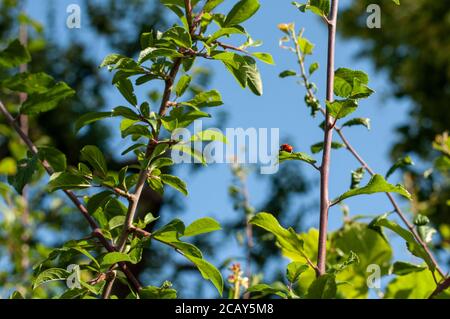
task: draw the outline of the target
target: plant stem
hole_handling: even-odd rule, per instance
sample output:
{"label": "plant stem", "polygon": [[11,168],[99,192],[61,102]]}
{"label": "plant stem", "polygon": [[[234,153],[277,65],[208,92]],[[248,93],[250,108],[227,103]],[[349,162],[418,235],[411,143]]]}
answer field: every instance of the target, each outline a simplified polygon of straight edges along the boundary
{"label": "plant stem", "polygon": [[[64,190],[65,193],[87,221],[93,231],[93,233],[100,241],[105,248],[110,252],[117,251],[114,247],[104,236],[96,222],[91,216],[86,208],[72,191]],[[31,153],[36,156],[38,155],[38,150],[29,137],[23,131],[1,101],[0,102],[0,111],[4,116],[9,125],[17,132],[21,139],[27,146]],[[121,263],[120,266],[130,282],[137,292],[140,290],[141,286],[139,282],[125,264]],[[51,175],[55,172],[47,161],[44,160],[40,162],[49,175]]]}
{"label": "plant stem", "polygon": [[[331,150],[333,132],[332,119],[327,110],[325,115],[324,144],[322,163],[320,170],[320,222],[319,231],[318,254],[318,276],[325,274],[326,270],[326,249],[328,222],[328,214],[330,205],[329,196],[329,177]],[[328,102],[333,102],[334,98],[334,70],[336,30],[338,7],[338,0],[333,0],[331,4],[331,8],[328,27],[328,50],[327,73],[327,94],[326,98]]]}

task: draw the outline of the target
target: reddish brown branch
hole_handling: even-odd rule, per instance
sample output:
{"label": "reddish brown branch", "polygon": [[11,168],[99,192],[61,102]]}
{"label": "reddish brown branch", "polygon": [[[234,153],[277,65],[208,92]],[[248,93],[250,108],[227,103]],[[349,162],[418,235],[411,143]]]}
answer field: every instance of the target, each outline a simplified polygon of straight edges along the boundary
{"label": "reddish brown branch", "polygon": [[[326,273],[326,249],[328,222],[328,214],[330,206],[329,195],[329,175],[331,152],[332,138],[333,134],[332,119],[327,110],[325,116],[324,139],[324,146],[322,160],[322,164],[320,168],[320,222],[319,231],[318,254],[318,276]],[[334,75],[335,69],[334,65],[335,57],[335,50],[336,30],[338,7],[338,0],[333,0],[331,4],[331,8],[328,27],[328,50],[327,73],[327,102],[333,102],[334,98]]]}
{"label": "reddish brown branch", "polygon": [[429,299],[432,299],[436,297],[441,293],[450,287],[450,277],[449,277],[439,284],[429,297]]}

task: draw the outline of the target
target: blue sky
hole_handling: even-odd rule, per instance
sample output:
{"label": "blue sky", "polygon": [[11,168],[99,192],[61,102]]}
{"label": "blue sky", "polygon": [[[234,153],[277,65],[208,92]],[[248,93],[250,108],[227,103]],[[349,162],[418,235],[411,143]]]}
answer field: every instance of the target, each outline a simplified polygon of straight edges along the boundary
{"label": "blue sky", "polygon": [[[227,127],[258,128],[280,128],[281,139],[289,137],[297,151],[309,151],[309,146],[323,139],[322,132],[318,127],[322,117],[312,120],[303,102],[304,90],[292,78],[280,79],[277,74],[286,69],[293,69],[297,67],[294,55],[278,47],[278,41],[282,34],[277,28],[277,24],[293,22],[299,27],[305,27],[305,36],[315,43],[315,52],[310,62],[318,61],[321,67],[313,79],[319,87],[319,96],[324,99],[327,32],[324,23],[314,15],[301,13],[292,6],[290,0],[261,0],[261,10],[245,25],[254,39],[263,41],[264,45],[256,50],[272,53],[276,66],[259,64],[265,89],[263,97],[254,96],[249,90],[242,90],[219,63],[208,63],[214,74],[211,88],[219,88],[225,103],[223,107],[228,113]],[[370,86],[378,93],[363,102],[354,116],[372,118],[372,131],[357,127],[348,129],[346,134],[361,154],[377,172],[384,174],[391,165],[388,155],[390,147],[395,140],[394,128],[407,120],[409,105],[408,100],[395,100],[386,97],[389,91],[385,74],[374,69],[370,61],[356,59],[355,56],[364,43],[356,41],[349,41],[338,38],[337,45],[336,67],[346,67],[363,70],[371,76]],[[182,217],[187,223],[203,216],[210,216],[224,222],[230,216],[235,216],[228,194],[228,188],[232,179],[229,166],[225,164],[215,164],[193,175],[189,167],[180,168],[179,173],[188,183],[190,194],[183,204],[185,208]],[[330,192],[332,197],[339,195],[348,189],[350,181],[350,171],[360,166],[346,150],[336,150],[332,155]],[[105,55],[114,50],[95,40],[87,31],[86,20],[82,20],[83,26],[81,30],[69,30],[65,28],[66,8],[68,4],[82,2],[77,0],[67,1],[56,1],[61,14],[56,16],[56,30],[61,30],[62,41],[67,41],[73,37],[84,37],[93,43],[91,53],[97,59],[99,64]],[[382,194],[347,200],[353,214],[380,214],[392,210],[386,197]],[[252,176],[249,182],[252,202],[256,206],[263,201],[269,178]],[[39,20],[45,19],[45,1],[29,1],[29,14]],[[342,215],[338,208],[333,208],[330,214],[330,229],[337,229],[341,224]],[[107,109],[124,103],[123,99],[115,92],[111,91]],[[318,179],[317,172],[299,163],[299,168],[310,178]],[[318,214],[311,214],[307,221],[309,227],[318,227]],[[120,139],[114,139],[111,146],[123,148]],[[306,201],[318,199],[317,188]],[[398,255],[405,261],[413,260],[410,255]],[[390,182],[399,183],[400,176],[395,175]],[[350,0],[341,0],[341,8],[349,4]],[[401,200],[401,204],[407,211],[407,203]],[[234,2],[226,0],[228,7]],[[389,1],[384,5],[393,5]]]}

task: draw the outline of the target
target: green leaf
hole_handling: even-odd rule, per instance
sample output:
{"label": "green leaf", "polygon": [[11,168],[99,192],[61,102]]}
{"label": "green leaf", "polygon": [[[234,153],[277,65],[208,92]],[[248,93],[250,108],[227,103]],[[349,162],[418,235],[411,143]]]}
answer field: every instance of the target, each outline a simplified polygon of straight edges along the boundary
{"label": "green leaf", "polygon": [[314,44],[311,43],[308,39],[301,37],[299,37],[297,41],[301,52],[304,54],[302,55],[311,55],[313,52],[314,48]]}
{"label": "green leaf", "polygon": [[36,156],[32,156],[34,157],[23,159],[17,163],[17,172],[14,176],[10,176],[8,179],[9,182],[15,189],[19,194],[22,194],[24,187],[31,182],[32,178],[34,174],[38,168],[38,161]]}
{"label": "green leaf", "polygon": [[142,299],[176,299],[177,297],[177,291],[168,287],[161,287],[147,286],[149,287],[142,288],[139,292],[139,297]]}
{"label": "green leaf", "polygon": [[384,297],[387,299],[427,299],[435,289],[436,285],[434,281],[432,273],[428,270],[425,270],[417,272],[413,272],[403,276],[399,276],[394,279],[388,284],[386,288],[386,292]]}
{"label": "green leaf", "polygon": [[309,68],[309,74],[311,75],[315,73],[319,68],[319,65],[316,61],[315,63],[311,64]]}
{"label": "green leaf", "polygon": [[117,117],[121,117],[135,121],[136,121],[140,120],[140,116],[135,112],[131,109],[127,107],[123,106],[119,106],[115,108],[114,108],[112,112],[112,116]]}
{"label": "green leaf", "polygon": [[171,222],[160,229],[154,232],[152,236],[154,239],[169,245],[180,252],[189,260],[196,265],[203,277],[211,281],[217,289],[222,296],[223,288],[223,280],[221,274],[215,267],[205,260],[204,260],[200,251],[197,247],[191,244],[180,241],[179,238],[185,235],[185,227],[182,221],[176,219]]}
{"label": "green leaf", "polygon": [[87,203],[87,208],[90,214],[94,214],[97,209],[101,207],[104,207],[114,194],[112,191],[103,191],[90,197]]}
{"label": "green leaf", "polygon": [[434,227],[426,226],[418,226],[417,229],[418,233],[420,237],[424,242],[428,244],[432,242],[433,236],[433,235],[437,233],[436,229],[432,228]]}
{"label": "green leaf", "polygon": [[311,285],[308,290],[307,299],[331,299],[336,297],[337,289],[336,279],[334,275],[329,274],[325,274],[316,279]]}
{"label": "green leaf", "polygon": [[342,262],[340,262],[332,266],[330,271],[328,272],[335,275],[340,273],[347,269],[352,265],[360,263],[360,260],[358,256],[355,252],[351,251],[350,250],[349,254],[346,259]]}
{"label": "green leaf", "polygon": [[387,214],[375,218],[370,224],[370,227],[376,231],[381,232],[381,227],[387,228],[394,232],[405,240],[409,251],[415,256],[423,259],[431,270],[434,270],[435,267],[433,262],[424,249],[415,239],[414,235],[408,230],[403,228],[396,223],[387,219]]}
{"label": "green leaf", "polygon": [[11,295],[9,299],[25,299],[23,295],[19,292],[18,291],[14,291]]}
{"label": "green leaf", "polygon": [[186,183],[179,178],[175,176],[171,175],[163,174],[161,176],[161,180],[163,183],[168,185],[172,187],[182,193],[183,195],[188,196],[188,192]]}
{"label": "green leaf", "polygon": [[280,78],[284,78],[293,76],[297,76],[297,73],[295,71],[291,70],[286,70],[282,72],[279,75]]}
{"label": "green leaf", "polygon": [[142,137],[151,137],[151,133],[147,125],[131,125],[121,130],[121,134],[122,138],[124,138],[128,136],[132,136],[135,139]]}
{"label": "green leaf", "polygon": [[326,18],[329,14],[330,8],[330,0],[307,0],[309,1],[305,4],[301,4],[297,2],[292,2],[292,4],[298,8],[301,12],[306,12],[304,11],[309,10],[314,13],[320,16],[325,16]]}
{"label": "green leaf", "polygon": [[392,273],[396,275],[401,276],[407,275],[414,272],[419,272],[425,270],[427,267],[399,261],[394,263],[392,269]]}
{"label": "green leaf", "polygon": [[86,162],[90,164],[93,169],[98,173],[99,173],[102,178],[106,177],[108,172],[106,161],[104,157],[102,152],[95,146],[85,146],[81,151],[81,160]]}
{"label": "green leaf", "polygon": [[210,280],[216,288],[220,295],[221,297],[223,293],[223,288],[224,284],[222,276],[219,270],[211,264],[205,260],[203,259],[192,256],[186,255],[185,257],[195,264],[200,272],[203,278],[207,280]]}
{"label": "green leaf", "polygon": [[1,82],[1,85],[4,87],[17,92],[21,92],[29,94],[44,93],[51,87],[55,84],[54,79],[50,76],[45,73],[30,73],[26,72],[17,74]]}
{"label": "green leaf", "polygon": [[400,5],[400,0],[392,0],[395,4]]}
{"label": "green leaf", "polygon": [[357,101],[349,99],[347,100],[337,100],[331,103],[327,101],[326,104],[328,110],[331,116],[336,119],[340,119],[345,117],[356,111],[358,105]]}
{"label": "green leaf", "polygon": [[238,25],[245,21],[249,19],[257,12],[260,7],[259,0],[241,0],[237,3],[236,3],[227,16],[224,23],[224,26],[231,26]]}
{"label": "green leaf", "polygon": [[385,178],[387,179],[397,170],[401,168],[405,168],[405,167],[414,165],[414,163],[411,158],[410,156],[405,156],[407,157],[400,158],[396,161],[394,165],[390,168],[386,174]]}
{"label": "green leaf", "polygon": [[156,240],[166,244],[180,251],[185,255],[189,255],[197,257],[202,259],[202,253],[198,248],[191,244],[180,241],[179,237],[183,236],[185,230],[185,226],[183,222],[179,219],[175,219],[168,224],[159,229],[152,234],[152,238]]}
{"label": "green leaf", "polygon": [[115,84],[115,85],[124,98],[133,106],[137,106],[137,98],[134,92],[134,89],[132,83],[129,79],[123,79],[119,81]]}
{"label": "green leaf", "polygon": [[[311,146],[311,152],[314,154],[320,153],[323,149],[323,142],[319,142]],[[341,143],[337,142],[332,142],[331,147],[333,149],[338,149],[345,148],[345,145]]]}
{"label": "green leaf", "polygon": [[266,284],[259,284],[252,286],[246,291],[252,293],[252,298],[255,297],[263,297],[271,295],[275,295],[280,297],[284,299],[287,299],[287,295],[286,291],[283,290]]}
{"label": "green leaf", "polygon": [[[74,94],[74,91],[68,87],[65,83],[56,83],[52,77],[44,73],[37,73],[33,74],[27,73],[20,73],[3,81],[2,86],[14,91],[26,93],[28,94],[29,103],[24,104],[22,111],[31,114],[36,114],[42,112],[48,111],[56,107],[60,101]],[[45,99],[42,102],[41,99]]]}
{"label": "green leaf", "polygon": [[305,162],[309,164],[314,164],[318,162],[309,155],[305,153],[298,152],[294,153],[284,152],[286,151],[281,151],[279,154],[279,163],[281,163],[285,161],[296,160]]}
{"label": "green leaf", "polygon": [[192,79],[191,77],[187,75],[183,75],[178,82],[175,90],[177,97],[181,97],[186,91],[188,88],[190,84]]}
{"label": "green leaf", "polygon": [[82,128],[92,123],[99,121],[103,119],[112,117],[112,112],[90,112],[81,116],[75,123],[75,131],[77,132]]}
{"label": "green leaf", "polygon": [[192,47],[192,40],[190,35],[184,28],[179,26],[174,26],[176,27],[171,28],[168,30],[163,34],[163,38],[171,40],[172,42],[181,47],[188,49]]}
{"label": "green leaf", "polygon": [[335,95],[345,98],[355,99],[366,98],[375,92],[367,86],[369,82],[369,78],[367,74],[361,71],[357,71],[346,68],[339,68],[335,73],[335,80],[334,91]]}
{"label": "green leaf", "polygon": [[57,149],[52,147],[47,146],[43,146],[38,148],[38,155],[40,160],[44,162],[44,160],[48,162],[55,172],[61,172],[66,170],[67,166],[67,162],[66,155]]}
{"label": "green leaf", "polygon": [[397,193],[405,197],[411,201],[411,196],[409,192],[401,185],[395,185],[390,184],[380,175],[374,175],[369,182],[365,187],[357,188],[350,190],[342,195],[338,198],[333,201],[334,204],[341,202],[346,199],[352,197],[362,195],[366,195],[378,193]]}
{"label": "green leaf", "polygon": [[0,51],[0,67],[7,68],[13,68],[18,66],[22,64],[25,64],[31,61],[31,57],[27,49],[21,44],[19,40],[16,39],[10,43],[6,49]]}
{"label": "green leaf", "polygon": [[254,94],[258,96],[262,96],[263,94],[263,85],[260,73],[257,67],[256,61],[252,58],[248,56],[246,56],[242,58],[245,62],[242,66],[242,67],[246,74],[247,84],[247,85]]}
{"label": "green leaf", "polygon": [[193,142],[200,141],[204,142],[209,141],[218,141],[228,145],[228,141],[226,137],[220,131],[212,129],[209,129],[198,133],[191,137],[190,141]]}
{"label": "green leaf", "polygon": [[40,286],[47,283],[57,281],[63,281],[67,279],[70,275],[70,274],[67,270],[59,268],[51,268],[45,270],[38,274],[36,278],[33,281],[33,289],[35,289]]}
{"label": "green leaf", "polygon": [[83,177],[78,175],[74,175],[70,173],[60,172],[61,173],[56,173],[51,176],[48,186],[50,192],[53,192],[57,190],[83,189],[91,187],[90,183],[87,179]]}
{"label": "green leaf", "polygon": [[151,59],[160,58],[158,57],[164,56],[170,58],[182,58],[183,56],[184,55],[175,50],[166,48],[158,48],[151,47],[144,49],[140,54],[138,60],[138,64],[140,65],[147,61]]}
{"label": "green leaf", "polygon": [[351,299],[355,298],[360,299],[368,297],[369,289],[367,284],[368,266],[375,264],[379,266],[381,276],[387,275],[391,262],[393,254],[391,246],[381,235],[369,228],[367,224],[355,222],[350,223],[345,223],[342,228],[330,234],[334,250],[329,252],[327,259],[327,263],[332,265],[332,268],[336,275],[337,282],[346,282],[349,284],[343,285],[339,285],[338,293],[342,298]]}
{"label": "green leaf", "polygon": [[206,43],[209,45],[220,38],[225,36],[229,36],[233,34],[245,34],[245,33],[242,29],[234,27],[229,27],[231,28],[222,28],[215,32],[215,33],[208,37],[208,39]]}
{"label": "green leaf", "polygon": [[193,148],[189,145],[185,145],[180,144],[172,146],[172,150],[175,151],[179,151],[183,153],[185,153],[191,156],[197,161],[203,165],[206,165],[206,160],[203,155],[203,153]]}
{"label": "green leaf", "polygon": [[364,177],[365,173],[365,169],[362,167],[359,168],[351,173],[351,184],[350,189],[355,189],[359,187],[361,182]]}
{"label": "green leaf", "polygon": [[425,226],[430,223],[429,217],[419,214],[415,216],[413,221],[414,225],[419,226]]}
{"label": "green leaf", "polygon": [[217,6],[224,2],[224,0],[207,0],[203,10],[205,11],[203,12],[210,12],[214,10]]}
{"label": "green leaf", "polygon": [[365,126],[369,131],[371,128],[370,119],[368,118],[355,118],[349,120],[342,125],[342,127],[349,127],[359,125]]}
{"label": "green leaf", "polygon": [[243,58],[239,55],[233,52],[220,52],[212,55],[213,59],[219,60],[223,62],[227,69],[234,77],[238,82],[242,88],[247,88],[247,70],[242,67],[246,64]]}
{"label": "green leaf", "polygon": [[173,159],[165,157],[161,157],[152,162],[152,163],[149,170],[151,171],[156,168],[156,169],[160,169],[166,167],[174,165]]}
{"label": "green leaf", "polygon": [[136,264],[136,260],[134,260],[128,255],[124,253],[116,252],[110,252],[103,257],[101,264],[103,266],[108,266],[116,264],[120,262],[129,262],[133,264]]}
{"label": "green leaf", "polygon": [[22,106],[20,112],[26,115],[34,115],[52,110],[58,106],[61,101],[74,95],[76,92],[63,82],[59,82],[47,90],[41,93],[36,93],[29,95],[27,99]]}
{"label": "green leaf", "polygon": [[0,174],[2,175],[6,175],[11,176],[16,174],[17,172],[17,167],[16,160],[10,157],[6,157],[1,160],[0,161]]}
{"label": "green leaf", "polygon": [[276,239],[277,244],[282,250],[284,255],[287,255],[291,258],[297,258],[302,261],[306,260],[307,257],[304,250],[304,242],[295,232],[292,228],[286,229],[282,227],[273,215],[266,213],[259,213],[251,219],[249,223],[256,226],[266,230],[274,235]]}
{"label": "green leaf", "polygon": [[215,220],[211,218],[207,217],[195,221],[187,227],[186,228],[183,235],[185,237],[190,237],[206,233],[215,232],[213,231],[221,230],[221,227],[219,223]]}
{"label": "green leaf", "polygon": [[219,106],[223,104],[221,95],[220,94],[217,90],[213,90],[209,91],[203,92],[197,94],[194,98],[190,100],[185,102],[181,102],[180,104],[188,106],[197,107],[195,108],[202,107],[214,107]]}
{"label": "green leaf", "polygon": [[309,269],[309,266],[303,263],[299,262],[291,262],[287,267],[286,277],[290,283],[295,283],[299,278],[302,273]]}
{"label": "green leaf", "polygon": [[116,64],[122,59],[126,59],[128,58],[124,56],[119,54],[111,54],[107,56],[106,56],[102,62],[99,67],[102,68],[107,66],[111,66]]}
{"label": "green leaf", "polygon": [[252,53],[252,55],[261,61],[265,63],[270,65],[274,65],[275,63],[271,54],[267,53],[255,52],[257,53]]}
{"label": "green leaf", "polygon": [[119,227],[123,226],[125,222],[125,216],[116,216],[109,220],[108,224],[109,228],[110,231]]}

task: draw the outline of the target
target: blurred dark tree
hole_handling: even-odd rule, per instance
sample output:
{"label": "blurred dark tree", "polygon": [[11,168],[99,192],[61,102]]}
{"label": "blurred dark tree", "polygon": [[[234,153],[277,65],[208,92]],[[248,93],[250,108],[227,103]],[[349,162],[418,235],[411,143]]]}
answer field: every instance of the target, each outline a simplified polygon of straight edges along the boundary
{"label": "blurred dark tree", "polygon": [[423,174],[423,167],[430,167],[439,155],[432,145],[436,136],[450,130],[450,39],[449,35],[450,25],[450,1],[421,0],[401,1],[401,6],[396,6],[390,1],[381,1],[381,29],[369,29],[366,25],[367,14],[366,10],[368,5],[374,2],[370,0],[356,0],[343,11],[340,22],[341,35],[348,38],[355,38],[364,42],[358,56],[371,59],[378,71],[386,71],[389,76],[392,95],[397,98],[407,98],[411,106],[408,120],[397,129],[397,139],[391,150],[393,160],[409,153],[419,157],[425,164],[419,168],[409,169],[407,177],[417,200],[413,206],[415,212],[430,216],[437,227],[443,230],[442,242],[449,241],[445,234],[450,225],[450,207],[447,202],[450,197],[450,181],[437,170],[431,174]]}

